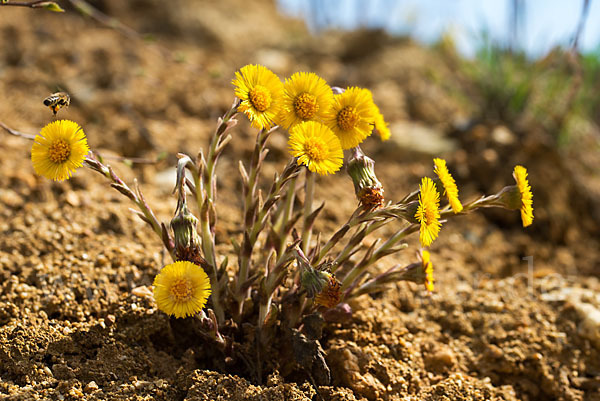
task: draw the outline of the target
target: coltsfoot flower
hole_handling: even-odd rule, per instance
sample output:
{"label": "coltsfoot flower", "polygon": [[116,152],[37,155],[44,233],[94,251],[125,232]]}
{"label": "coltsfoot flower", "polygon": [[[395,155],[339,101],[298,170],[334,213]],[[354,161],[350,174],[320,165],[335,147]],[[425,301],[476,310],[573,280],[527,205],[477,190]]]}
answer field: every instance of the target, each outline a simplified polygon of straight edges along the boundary
{"label": "coltsfoot flower", "polygon": [[434,170],[441,182],[444,188],[444,192],[454,213],[459,213],[464,209],[458,197],[458,189],[454,179],[448,170],[445,160],[438,158],[434,158]]}
{"label": "coltsfoot flower", "polygon": [[377,113],[376,113],[374,125],[375,125],[375,130],[379,135],[382,141],[388,141],[391,136],[391,132],[388,126],[388,124],[385,120],[384,117],[378,108],[377,109]]}
{"label": "coltsfoot flower", "polygon": [[428,292],[434,292],[433,264],[430,259],[430,254],[427,250],[423,250],[421,253],[422,264],[422,268],[425,274],[424,284]]}
{"label": "coltsfoot flower", "polygon": [[423,246],[430,246],[433,241],[437,238],[442,224],[439,221],[440,216],[439,207],[439,194],[433,181],[427,177],[423,177],[420,186],[419,203],[415,217],[420,224],[420,241]]}
{"label": "coltsfoot flower", "polygon": [[343,149],[349,149],[357,146],[367,137],[372,133],[377,111],[373,101],[371,92],[366,89],[355,87],[347,88],[343,93],[334,96],[333,104],[324,117],[324,121],[339,138]]}
{"label": "coltsfoot flower", "polygon": [[306,121],[320,121],[325,113],[331,105],[333,98],[333,92],[325,80],[313,73],[301,72],[297,72],[285,81],[282,109],[279,119],[279,124],[284,128],[288,129],[299,123]]}
{"label": "coltsfoot flower", "polygon": [[211,293],[211,286],[209,278],[203,269],[199,266],[188,261],[178,261],[164,267],[154,279],[154,297],[160,310],[169,315],[173,315],[178,318],[182,318],[196,314],[206,305],[207,299]]}
{"label": "coltsfoot flower", "polygon": [[312,121],[308,121],[296,125],[291,129],[288,144],[290,154],[298,159],[298,165],[303,164],[311,171],[323,175],[331,174],[339,170],[343,163],[343,151],[339,140],[328,127],[318,122]]}
{"label": "coltsfoot flower", "polygon": [[241,101],[238,110],[246,114],[254,127],[263,129],[267,129],[273,126],[282,106],[283,90],[283,85],[278,77],[271,71],[265,67],[260,65],[246,65],[240,69],[240,71],[235,73],[236,77],[232,82],[235,87],[235,94]]}
{"label": "coltsfoot flower", "polygon": [[518,165],[514,167],[513,176],[517,184],[520,195],[521,204],[520,209],[523,227],[526,227],[532,224],[534,218],[533,213],[533,205],[531,188],[527,178],[528,174],[525,167]]}
{"label": "coltsfoot flower", "polygon": [[52,180],[59,181],[65,180],[71,177],[73,172],[82,165],[86,155],[90,150],[88,146],[86,137],[81,127],[75,122],[68,120],[57,120],[46,125],[35,138],[31,153],[31,158],[34,169],[37,174]]}

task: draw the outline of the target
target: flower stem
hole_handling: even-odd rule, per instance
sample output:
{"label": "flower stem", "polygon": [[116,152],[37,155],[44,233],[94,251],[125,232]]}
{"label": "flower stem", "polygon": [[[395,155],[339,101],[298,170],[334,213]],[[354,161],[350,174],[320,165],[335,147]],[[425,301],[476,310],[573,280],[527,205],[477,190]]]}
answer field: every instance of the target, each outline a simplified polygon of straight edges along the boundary
{"label": "flower stem", "polygon": [[312,212],[312,207],[314,195],[315,178],[315,174],[310,172],[307,168],[305,179],[305,194],[304,209],[303,214],[304,222],[302,236],[302,249],[305,254],[308,255],[310,247],[311,236],[312,232],[312,228],[308,220],[310,215]]}

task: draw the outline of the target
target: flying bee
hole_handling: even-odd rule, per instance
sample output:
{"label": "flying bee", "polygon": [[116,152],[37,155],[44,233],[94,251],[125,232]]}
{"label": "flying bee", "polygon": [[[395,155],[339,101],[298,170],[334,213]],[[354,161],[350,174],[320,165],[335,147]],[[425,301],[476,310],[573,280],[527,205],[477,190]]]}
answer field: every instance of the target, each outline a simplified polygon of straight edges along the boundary
{"label": "flying bee", "polygon": [[52,94],[45,98],[43,102],[45,106],[49,107],[53,112],[55,116],[61,107],[66,107],[70,105],[70,97],[68,93],[64,92],[57,92]]}

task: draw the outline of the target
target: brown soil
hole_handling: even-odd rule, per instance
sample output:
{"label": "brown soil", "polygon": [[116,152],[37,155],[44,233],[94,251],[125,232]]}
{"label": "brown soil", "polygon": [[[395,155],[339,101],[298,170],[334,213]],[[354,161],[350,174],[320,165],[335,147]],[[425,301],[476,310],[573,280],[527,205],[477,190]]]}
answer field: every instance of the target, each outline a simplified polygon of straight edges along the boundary
{"label": "brown soil", "polygon": [[[549,146],[544,132],[510,131],[496,123],[484,122],[463,132],[455,129],[455,121],[471,116],[477,106],[448,95],[458,90],[451,67],[438,53],[379,33],[329,34],[316,38],[308,35],[302,23],[281,18],[270,1],[197,1],[135,1],[105,0],[92,3],[141,32],[152,32],[157,41],[145,43],[100,26],[70,10],[65,14],[7,7],[0,8],[0,119],[12,128],[34,133],[52,118],[41,100],[59,88],[72,93],[73,103],[59,115],[82,123],[92,147],[102,153],[153,159],[165,151],[166,159],[151,165],[112,164],[128,183],[137,177],[160,220],[169,221],[174,208],[172,167],[180,150],[192,154],[205,145],[217,118],[234,99],[230,81],[235,70],[247,63],[265,63],[282,77],[303,69],[317,72],[333,84],[369,86],[392,127],[393,135],[400,135],[395,124],[410,122],[434,129],[455,144],[443,154],[456,171],[463,200],[496,190],[509,181],[513,164],[521,163],[529,167],[537,217],[532,228],[522,230],[517,214],[504,211],[467,216],[446,225],[432,248],[437,290],[429,297],[422,288],[402,283],[383,294],[362,297],[352,304],[355,313],[350,323],[326,325],[321,341],[333,379],[331,385],[315,387],[301,369],[277,371],[278,357],[273,357],[261,383],[238,361],[218,360],[197,333],[192,320],[168,319],[144,291],[166,259],[153,232],[127,210],[131,204],[97,175],[83,168],[69,181],[57,184],[35,176],[29,160],[30,142],[0,133],[0,395],[9,400],[51,399],[220,400],[541,400],[600,400],[600,250],[598,246],[598,187],[576,160]],[[377,169],[389,199],[398,199],[414,188],[420,176],[430,174],[433,153],[380,142],[372,137],[364,150],[377,160]],[[220,217],[217,238],[226,253],[229,236],[239,234],[240,204],[237,159],[250,156],[253,131],[242,120],[220,166]],[[356,204],[350,180],[342,174],[318,180],[317,198],[337,207],[328,208],[320,228],[327,235],[351,213]],[[273,138],[265,176],[269,176],[285,162],[286,134],[280,133]],[[411,251],[381,267],[414,259]],[[533,272],[528,274],[527,256],[533,256]],[[590,155],[581,150],[583,161]]]}

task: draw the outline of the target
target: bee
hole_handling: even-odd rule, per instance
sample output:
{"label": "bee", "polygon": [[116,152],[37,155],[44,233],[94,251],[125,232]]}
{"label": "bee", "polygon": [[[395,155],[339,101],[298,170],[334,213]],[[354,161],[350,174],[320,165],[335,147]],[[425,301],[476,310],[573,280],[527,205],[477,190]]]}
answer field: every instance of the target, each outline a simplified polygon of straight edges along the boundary
{"label": "bee", "polygon": [[55,116],[61,107],[66,107],[70,105],[70,97],[68,93],[64,92],[57,92],[52,94],[45,98],[43,102],[45,106],[49,107],[53,112]]}

